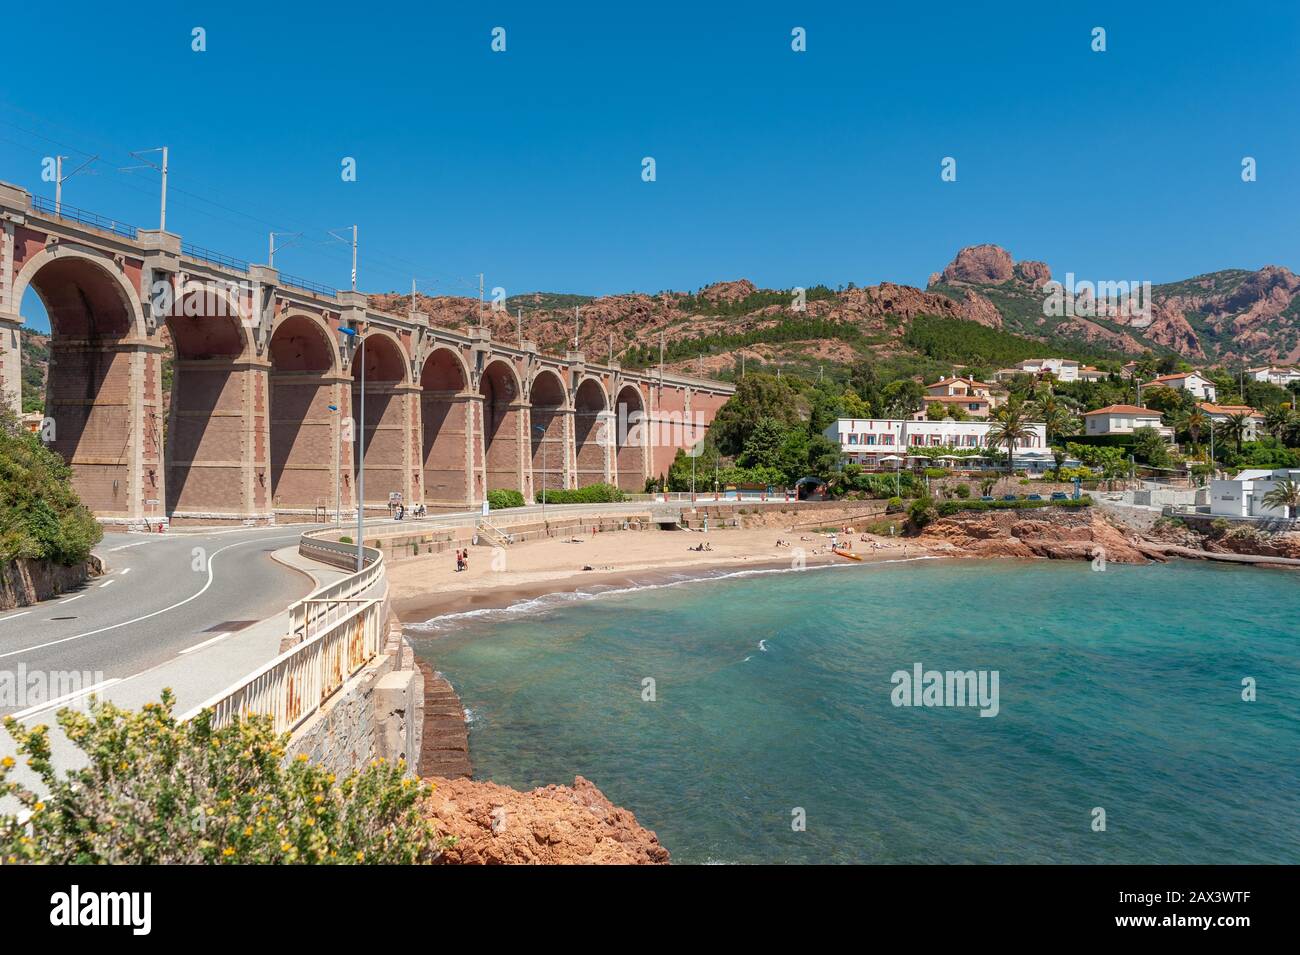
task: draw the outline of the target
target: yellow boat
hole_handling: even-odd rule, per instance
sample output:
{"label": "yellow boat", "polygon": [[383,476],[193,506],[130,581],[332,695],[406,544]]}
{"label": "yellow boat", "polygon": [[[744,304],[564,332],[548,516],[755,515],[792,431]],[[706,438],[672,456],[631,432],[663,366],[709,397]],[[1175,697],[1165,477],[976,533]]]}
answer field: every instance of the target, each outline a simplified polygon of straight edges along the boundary
{"label": "yellow boat", "polygon": [[856,561],[863,561],[862,557],[850,551],[838,549],[832,549],[833,553],[844,558]]}

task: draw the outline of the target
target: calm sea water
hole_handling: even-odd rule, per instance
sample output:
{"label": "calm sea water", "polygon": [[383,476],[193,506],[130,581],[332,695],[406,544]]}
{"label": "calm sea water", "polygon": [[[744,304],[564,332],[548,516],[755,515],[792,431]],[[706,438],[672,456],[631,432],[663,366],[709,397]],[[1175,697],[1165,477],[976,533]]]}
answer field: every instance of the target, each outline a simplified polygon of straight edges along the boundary
{"label": "calm sea water", "polygon": [[[470,741],[476,774],[520,789],[585,775],[657,833],[677,862],[866,862],[1227,863],[1300,861],[1300,577],[1287,572],[1186,563],[1092,571],[1088,563],[916,561],[711,580],[441,622],[438,633],[411,631],[418,645],[452,680],[472,714]],[[891,704],[891,674],[917,664],[940,670],[997,670],[1000,712],[990,719],[969,708],[899,708]],[[1257,681],[1257,702],[1240,699],[1246,676]],[[1094,806],[1105,809],[1106,831],[1092,831]],[[645,678],[654,679],[655,701],[643,701]],[[798,809],[807,816],[804,832],[791,827]]]}

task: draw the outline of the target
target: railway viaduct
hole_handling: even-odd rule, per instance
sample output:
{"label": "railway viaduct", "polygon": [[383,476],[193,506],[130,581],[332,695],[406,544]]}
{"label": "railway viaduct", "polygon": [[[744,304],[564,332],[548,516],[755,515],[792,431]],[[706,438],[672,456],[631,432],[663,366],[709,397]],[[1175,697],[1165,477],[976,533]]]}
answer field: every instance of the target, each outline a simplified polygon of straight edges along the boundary
{"label": "railway viaduct", "polygon": [[[533,342],[501,343],[483,326],[456,331],[434,327],[421,312],[397,315],[371,309],[364,293],[338,291],[193,246],[174,233],[130,227],[38,198],[15,186],[0,182],[0,397],[19,403],[21,303],[30,286],[46,307],[52,329],[45,411],[49,444],[70,464],[80,497],[105,523],[258,523],[355,510],[358,439],[364,430],[365,508],[386,510],[392,493],[435,510],[477,507],[490,489],[517,489],[531,500],[536,490],[607,482],[641,492],[648,476],[666,473],[676,450],[696,441],[734,389],[720,382],[623,370],[617,363],[589,363],[581,352],[547,356]],[[174,355],[169,389],[163,382],[169,339]],[[363,364],[365,421],[360,421]]]}

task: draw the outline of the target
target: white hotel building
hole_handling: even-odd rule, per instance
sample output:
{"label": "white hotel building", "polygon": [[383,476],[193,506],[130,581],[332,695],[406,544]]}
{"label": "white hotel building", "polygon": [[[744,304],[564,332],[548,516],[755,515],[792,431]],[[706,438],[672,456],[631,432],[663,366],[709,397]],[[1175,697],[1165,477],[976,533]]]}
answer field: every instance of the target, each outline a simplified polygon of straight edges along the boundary
{"label": "white hotel building", "polygon": [[[987,447],[986,437],[992,425],[984,421],[865,419],[840,418],[825,430],[824,435],[840,447],[842,460],[848,463],[857,463],[869,468],[890,469],[912,463],[909,458],[919,457],[915,449],[923,447],[946,447],[965,450],[979,450]],[[1013,464],[1016,468],[1038,471],[1054,466],[1053,457],[1047,446],[1045,424],[1031,423],[1029,438],[1017,446]],[[901,461],[883,461],[890,456],[904,459]]]}

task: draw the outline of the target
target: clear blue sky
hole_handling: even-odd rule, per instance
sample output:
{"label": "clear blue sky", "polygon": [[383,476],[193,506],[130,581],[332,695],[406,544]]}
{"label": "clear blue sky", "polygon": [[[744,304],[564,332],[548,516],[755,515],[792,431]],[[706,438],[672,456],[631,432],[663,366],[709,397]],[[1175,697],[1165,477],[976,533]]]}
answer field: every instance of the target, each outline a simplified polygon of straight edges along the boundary
{"label": "clear blue sky", "polygon": [[[94,170],[66,184],[64,202],[147,227],[156,226],[156,173],[119,173],[129,150],[167,144],[172,148],[168,227],[199,245],[264,262],[269,229],[305,232],[304,244],[277,255],[282,270],[345,287],[350,253],[323,230],[360,224],[362,290],[406,290],[415,274],[425,292],[477,294],[475,272],[512,294],[535,290],[595,293],[684,289],[742,276],[768,287],[896,281],[921,285],[963,245],[989,241],[1083,278],[1167,281],[1225,267],[1300,266],[1295,253],[1300,194],[1300,15],[1295,4],[1128,3],[872,4],[736,4],[729,13],[708,4],[490,4],[480,13],[428,5],[316,3],[288,13],[278,4],[213,3],[122,8],[73,0],[56,4],[16,4],[5,13],[10,78],[0,89],[0,178],[51,196],[39,162],[54,152],[102,155]],[[1258,182],[1240,181],[1242,156],[1257,158]],[[957,158],[957,183],[939,181],[944,156]],[[1108,52],[1090,51],[1092,27],[1106,27]],[[808,52],[791,52],[790,30],[806,27]],[[489,51],[494,26],[507,29],[507,52]],[[340,180],[344,156],[357,158],[358,182]],[[190,51],[194,26],[206,28],[208,51]],[[644,155],[657,160],[657,182],[640,180]]]}

